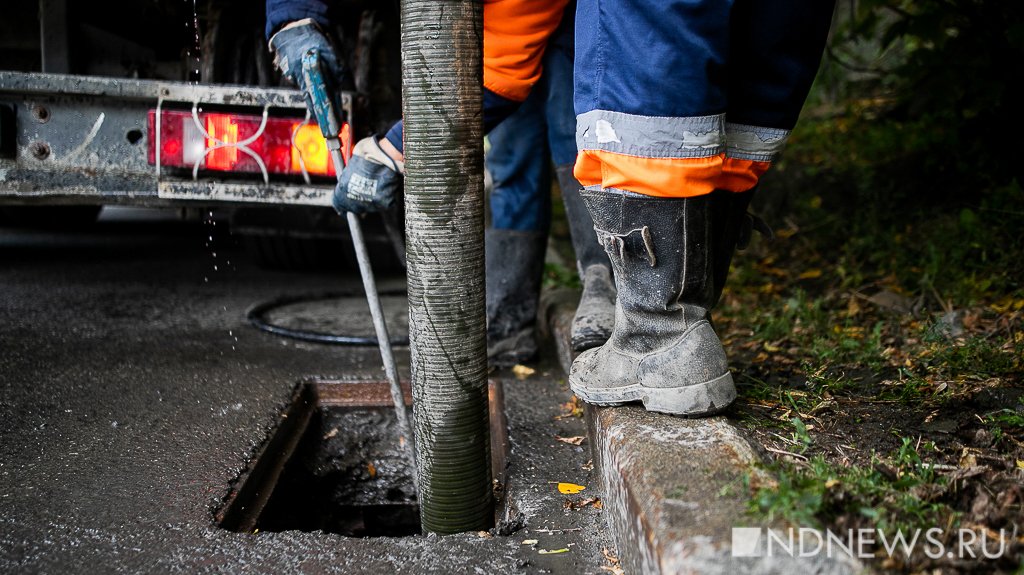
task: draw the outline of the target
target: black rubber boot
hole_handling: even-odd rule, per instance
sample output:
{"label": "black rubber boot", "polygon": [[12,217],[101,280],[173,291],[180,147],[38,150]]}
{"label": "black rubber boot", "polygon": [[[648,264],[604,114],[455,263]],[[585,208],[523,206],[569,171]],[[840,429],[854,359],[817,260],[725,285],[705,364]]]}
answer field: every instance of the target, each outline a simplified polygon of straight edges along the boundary
{"label": "black rubber boot", "polygon": [[772,232],[765,227],[755,226],[755,221],[747,211],[756,190],[755,188],[745,192],[733,192],[722,190],[716,190],[711,195],[712,225],[712,270],[714,291],[712,301],[712,308],[718,304],[727,279],[733,257],[737,250],[746,248],[751,238],[752,230],[756,227],[763,233],[770,236]]}
{"label": "black rubber boot", "polygon": [[538,349],[537,340],[536,319],[547,237],[544,233],[509,230],[486,229],[485,236],[486,300],[488,355],[490,364],[496,367],[507,367],[528,362],[536,358]]}
{"label": "black rubber boot", "polygon": [[595,238],[593,221],[580,195],[581,186],[572,173],[573,165],[557,166],[556,171],[564,202],[574,249],[577,259],[577,267],[583,290],[571,328],[571,346],[576,351],[583,351],[604,344],[610,336],[614,325],[615,287],[612,279],[610,262],[602,246]]}
{"label": "black rubber boot", "polygon": [[707,318],[715,296],[712,255],[712,204],[710,196],[690,198],[659,198],[594,190],[581,193],[594,219],[595,229],[613,265],[618,291],[615,324],[610,340],[602,347],[584,352],[574,361],[569,378],[571,388],[582,400],[599,405],[614,405],[639,400],[651,411],[683,415],[705,415],[721,411],[735,399],[736,392],[723,347]]}

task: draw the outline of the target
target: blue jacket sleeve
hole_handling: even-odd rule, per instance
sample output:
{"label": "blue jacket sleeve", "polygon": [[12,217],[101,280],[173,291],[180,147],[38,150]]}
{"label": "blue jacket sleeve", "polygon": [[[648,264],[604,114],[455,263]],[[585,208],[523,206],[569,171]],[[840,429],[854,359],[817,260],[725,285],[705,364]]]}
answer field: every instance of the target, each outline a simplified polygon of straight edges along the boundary
{"label": "blue jacket sleeve", "polygon": [[[482,104],[483,111],[484,134],[488,133],[502,121],[516,111],[521,103],[503,97],[484,87]],[[400,152],[404,153],[403,132],[404,126],[401,119],[384,135],[386,139]]]}
{"label": "blue jacket sleeve", "polygon": [[329,21],[327,17],[327,5],[325,0],[266,0],[266,24],[265,33],[268,40],[281,26],[290,22],[307,18],[311,18],[326,30],[329,25]]}

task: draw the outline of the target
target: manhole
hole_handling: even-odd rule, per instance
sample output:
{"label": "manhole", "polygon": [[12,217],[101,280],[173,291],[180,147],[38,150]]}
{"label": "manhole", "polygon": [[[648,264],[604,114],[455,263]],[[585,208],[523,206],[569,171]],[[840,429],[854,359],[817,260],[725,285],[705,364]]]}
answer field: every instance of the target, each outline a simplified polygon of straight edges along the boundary
{"label": "manhole", "polygon": [[[299,384],[273,433],[249,468],[240,477],[217,516],[218,526],[235,532],[277,531],[320,531],[354,537],[407,536],[420,533],[419,511],[412,479],[413,473],[399,441],[399,433],[387,383],[375,381],[311,381]],[[500,384],[491,381],[489,389],[491,419],[492,471],[498,485],[502,484],[508,443],[503,410]],[[412,403],[406,386],[406,402]]]}

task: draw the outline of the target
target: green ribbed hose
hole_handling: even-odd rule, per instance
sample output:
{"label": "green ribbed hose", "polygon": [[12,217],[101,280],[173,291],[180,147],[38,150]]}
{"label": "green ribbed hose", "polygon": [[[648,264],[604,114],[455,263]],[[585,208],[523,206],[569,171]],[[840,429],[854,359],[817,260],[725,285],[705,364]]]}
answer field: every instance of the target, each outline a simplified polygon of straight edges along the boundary
{"label": "green ribbed hose", "polygon": [[401,9],[407,254],[411,353],[418,483],[423,531],[444,534],[487,529],[493,524],[494,503],[491,483],[488,414],[483,230],[484,222],[482,103],[482,2],[472,0],[403,0]]}

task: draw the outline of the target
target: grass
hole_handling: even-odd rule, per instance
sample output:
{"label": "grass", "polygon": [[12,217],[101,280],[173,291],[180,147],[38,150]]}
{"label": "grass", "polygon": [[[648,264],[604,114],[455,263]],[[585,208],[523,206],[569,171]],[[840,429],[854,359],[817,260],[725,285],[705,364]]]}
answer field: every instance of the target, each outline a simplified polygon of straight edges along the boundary
{"label": "grass", "polygon": [[[933,467],[925,463],[927,452],[935,449],[929,442],[920,444],[905,436],[899,450],[886,456],[873,456],[869,466],[839,466],[819,454],[798,465],[775,463],[767,469],[776,480],[769,485],[756,486],[747,510],[754,519],[769,521],[783,520],[800,527],[821,527],[834,524],[841,519],[849,524],[851,518],[860,525],[845,525],[851,529],[869,524],[890,535],[901,530],[905,532],[939,525],[956,524],[956,515],[950,507],[933,499],[946,491],[945,479],[936,474]],[[794,417],[794,435],[807,445],[812,441],[803,423]]]}

